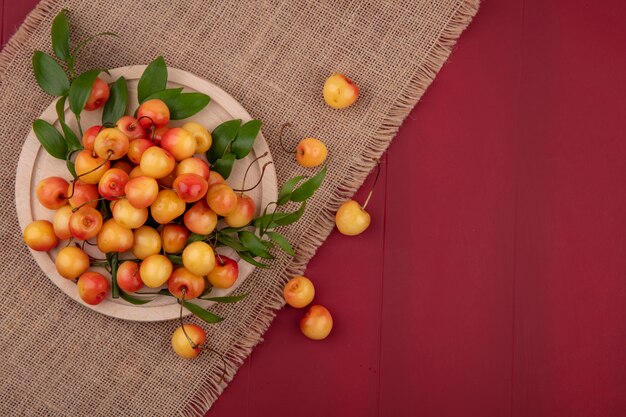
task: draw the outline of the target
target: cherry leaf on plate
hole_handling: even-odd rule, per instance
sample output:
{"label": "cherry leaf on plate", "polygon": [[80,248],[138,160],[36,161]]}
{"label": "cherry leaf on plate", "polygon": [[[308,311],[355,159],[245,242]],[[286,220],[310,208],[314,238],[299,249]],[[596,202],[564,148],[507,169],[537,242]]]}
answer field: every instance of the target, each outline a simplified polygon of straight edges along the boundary
{"label": "cherry leaf on plate", "polygon": [[226,180],[230,175],[236,158],[235,154],[231,153],[226,153],[219,159],[215,162],[211,168],[211,170],[218,172]]}
{"label": "cherry leaf on plate", "polygon": [[65,105],[66,97],[64,96],[58,99],[56,105],[56,110],[58,119],[62,129],[65,140],[67,145],[68,151],[67,159],[69,160],[69,153],[83,148],[81,143],[76,135],[72,129],[66,124],[65,119]]}
{"label": "cherry leaf on plate", "polygon": [[170,111],[170,120],[181,120],[193,116],[207,106],[210,101],[210,97],[203,93],[194,92],[190,93],[182,93],[175,97],[167,101],[167,105]]}
{"label": "cherry leaf on plate", "polygon": [[54,96],[62,96],[67,95],[70,88],[69,80],[66,74],[59,64],[50,56],[40,51],[35,51],[32,61],[34,74],[38,84],[44,91]]}
{"label": "cherry leaf on plate", "polygon": [[211,134],[212,136],[212,145],[207,153],[207,157],[210,163],[214,164],[219,159],[223,156],[231,143],[235,138],[240,127],[241,123],[241,119],[234,119],[232,120],[226,121],[216,127]]}
{"label": "cherry leaf on plate", "polygon": [[62,135],[49,123],[41,119],[38,119],[33,122],[33,130],[37,138],[47,152],[52,156],[58,159],[65,160],[67,153],[67,145]]}
{"label": "cherry leaf on plate", "polygon": [[97,77],[102,71],[98,69],[94,70],[88,71],[79,75],[72,83],[69,90],[69,102],[71,111],[78,116],[83,110],[86,105],[94,83]]}
{"label": "cherry leaf on plate", "polygon": [[116,123],[126,112],[128,101],[128,90],[125,78],[121,76],[113,83],[110,89],[110,96],[106,103],[105,103],[102,115],[102,123],[103,125]]}
{"label": "cherry leaf on plate", "polygon": [[231,151],[235,154],[237,159],[241,159],[248,155],[254,144],[255,140],[259,133],[262,123],[260,120],[253,119],[247,122],[240,127],[236,137],[231,145]]}
{"label": "cherry leaf on plate", "polygon": [[148,65],[144,71],[138,83],[137,90],[139,103],[144,102],[149,96],[166,88],[168,73],[164,58],[160,55]]}
{"label": "cherry leaf on plate", "polygon": [[65,10],[62,10],[55,18],[52,23],[51,34],[52,45],[55,55],[60,59],[67,62],[70,57],[70,33],[68,20]]}
{"label": "cherry leaf on plate", "polygon": [[159,99],[163,101],[167,104],[171,100],[177,97],[182,93],[183,89],[182,87],[178,88],[171,88],[158,91],[154,93],[147,97],[145,101],[153,99]]}

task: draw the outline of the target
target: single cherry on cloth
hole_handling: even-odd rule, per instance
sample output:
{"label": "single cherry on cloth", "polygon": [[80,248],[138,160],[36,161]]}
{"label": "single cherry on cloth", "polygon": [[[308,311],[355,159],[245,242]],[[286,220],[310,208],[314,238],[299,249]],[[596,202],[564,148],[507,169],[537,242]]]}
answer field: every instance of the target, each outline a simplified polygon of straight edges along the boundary
{"label": "single cherry on cloth", "polygon": [[172,336],[171,342],[174,352],[178,355],[186,359],[192,359],[198,356],[201,351],[202,347],[206,340],[206,333],[200,326],[193,324],[184,324],[184,331],[182,325],[176,329]]}
{"label": "single cherry on cloth", "polygon": [[328,106],[335,109],[342,109],[351,106],[357,99],[359,95],[359,89],[353,81],[343,74],[339,73],[335,73],[328,77],[323,87],[323,97]]}
{"label": "single cherry on cloth", "polygon": [[57,209],[67,204],[68,183],[64,178],[54,176],[52,177],[48,177],[42,180],[37,184],[36,193],[37,198],[41,205],[49,209]]}
{"label": "single cherry on cloth", "polygon": [[315,167],[321,165],[326,159],[328,154],[328,150],[325,144],[318,139],[309,137],[300,141],[296,148],[296,159],[299,164],[304,167]]}
{"label": "single cherry on cloth", "polygon": [[92,111],[98,109],[104,105],[108,101],[110,94],[110,90],[108,84],[98,77],[95,80],[86,104],[84,108],[88,111]]}

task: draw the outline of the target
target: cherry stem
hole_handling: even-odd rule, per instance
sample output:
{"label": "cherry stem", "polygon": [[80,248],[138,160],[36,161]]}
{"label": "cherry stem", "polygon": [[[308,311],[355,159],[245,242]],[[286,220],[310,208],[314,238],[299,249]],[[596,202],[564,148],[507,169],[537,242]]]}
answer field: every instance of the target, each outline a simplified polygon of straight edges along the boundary
{"label": "cherry stem", "polygon": [[369,192],[367,197],[362,207],[362,210],[366,208],[372,196],[374,189],[379,178],[380,173],[381,169],[380,165],[380,161],[377,161],[377,170],[376,175]]}
{"label": "cherry stem", "polygon": [[[255,162],[262,158],[263,158],[268,155],[268,154],[267,150],[266,152],[252,160],[248,166],[244,174],[243,181],[242,179],[242,184],[241,188],[244,189],[245,187],[245,185],[246,179],[250,169]],[[243,196],[243,192],[245,191],[242,191],[242,198]]]}
{"label": "cherry stem", "polygon": [[283,135],[285,128],[287,128],[291,127],[291,123],[287,122],[281,126],[279,133],[279,143],[281,148],[285,153],[294,154],[297,152],[295,151],[291,151],[286,148],[283,143]]}
{"label": "cherry stem", "polygon": [[[267,227],[263,227],[263,224],[261,224],[260,232],[260,236],[263,236],[269,227],[269,226],[273,220],[274,217],[276,212],[276,208],[270,217],[270,218],[267,224]],[[277,208],[278,206],[277,202],[271,202],[269,203],[268,203],[264,210],[263,216],[265,216],[267,213],[268,208],[272,205],[276,205]]]}
{"label": "cherry stem", "polygon": [[106,198],[104,197],[100,197],[102,198],[95,199],[85,202],[77,207],[76,207],[72,209],[72,213],[74,213],[80,209],[81,208],[91,203],[99,201],[106,200]]}
{"label": "cherry stem", "polygon": [[[265,163],[262,169],[261,175],[259,179],[255,185],[250,188],[246,189],[234,189],[233,191],[237,192],[241,192],[242,196],[244,192],[250,191],[254,189],[259,186],[263,179],[264,174],[267,167],[274,163],[271,161],[266,163]],[[244,176],[244,180],[245,182],[245,178]]]}
{"label": "cherry stem", "polygon": [[110,159],[113,154],[113,152],[114,151],[110,150],[108,152],[107,158],[100,164],[94,168],[77,176],[76,179],[78,179],[84,176],[94,172],[102,167],[108,163]]}
{"label": "cherry stem", "polygon": [[185,287],[182,287],[181,292],[180,309],[179,318],[181,325],[182,330],[185,336],[193,349],[200,348],[202,349],[202,346],[195,343],[187,333],[185,329],[183,317],[183,311],[184,303],[185,299],[186,289]]}

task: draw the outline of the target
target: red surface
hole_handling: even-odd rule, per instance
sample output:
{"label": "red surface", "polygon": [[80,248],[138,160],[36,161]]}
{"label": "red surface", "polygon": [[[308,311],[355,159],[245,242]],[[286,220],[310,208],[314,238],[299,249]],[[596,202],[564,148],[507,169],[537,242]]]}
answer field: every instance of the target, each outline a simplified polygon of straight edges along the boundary
{"label": "red surface", "polygon": [[[370,207],[373,226],[360,238],[349,238],[333,233],[306,271],[316,284],[318,299],[334,313],[336,328],[325,342],[310,342],[300,335],[297,324],[303,312],[284,308],[261,343],[208,415],[218,416],[582,416],[626,416],[626,163],[626,99],[626,7],[622,1],[556,0],[484,1],[478,16],[460,40],[451,59],[402,128],[384,161],[380,184]],[[4,43],[36,1],[4,2],[2,19]]]}

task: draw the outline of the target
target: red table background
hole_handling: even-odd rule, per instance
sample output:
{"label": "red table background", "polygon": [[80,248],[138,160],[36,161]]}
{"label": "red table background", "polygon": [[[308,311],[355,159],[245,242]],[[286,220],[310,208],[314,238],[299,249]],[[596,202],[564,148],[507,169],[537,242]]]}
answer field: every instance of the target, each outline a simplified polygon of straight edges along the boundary
{"label": "red table background", "polygon": [[[462,36],[450,60],[405,123],[383,161],[381,179],[370,207],[373,224],[362,237],[348,238],[334,232],[310,264],[307,273],[316,283],[318,301],[333,311],[336,327],[325,342],[311,342],[299,334],[298,321],[304,313],[287,307],[280,312],[261,345],[257,347],[209,413],[211,417],[232,416],[626,416],[626,146],[626,4],[621,1],[563,0],[485,0],[477,17]],[[2,2],[2,40],[4,44],[37,1],[33,0]],[[356,196],[364,199],[366,188]]]}

